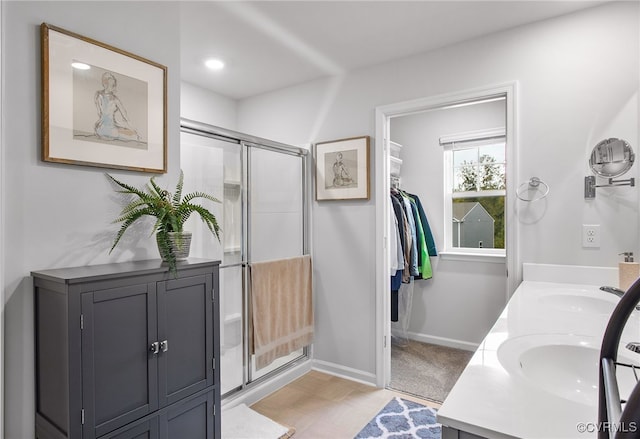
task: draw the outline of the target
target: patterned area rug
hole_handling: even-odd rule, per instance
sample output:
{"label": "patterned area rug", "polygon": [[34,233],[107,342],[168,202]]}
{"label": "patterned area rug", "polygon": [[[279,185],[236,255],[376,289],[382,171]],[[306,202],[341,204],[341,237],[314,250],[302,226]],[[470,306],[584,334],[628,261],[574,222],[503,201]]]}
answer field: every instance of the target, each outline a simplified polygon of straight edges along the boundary
{"label": "patterned area rug", "polygon": [[436,410],[418,403],[400,398],[395,397],[359,432],[355,439],[383,438],[394,439],[441,439],[441,425],[436,422]]}

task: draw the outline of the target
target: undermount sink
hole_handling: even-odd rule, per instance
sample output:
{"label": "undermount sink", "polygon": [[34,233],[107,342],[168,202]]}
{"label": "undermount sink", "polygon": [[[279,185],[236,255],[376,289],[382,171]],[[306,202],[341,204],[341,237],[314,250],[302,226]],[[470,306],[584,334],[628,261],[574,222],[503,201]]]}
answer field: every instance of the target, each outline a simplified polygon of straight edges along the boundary
{"label": "undermount sink", "polygon": [[[502,343],[497,352],[499,361],[510,374],[525,380],[536,387],[559,397],[575,402],[591,406],[598,406],[598,391],[600,340],[592,337],[556,334],[536,334],[509,339]],[[621,395],[623,395],[635,386],[636,382],[632,374],[627,372],[628,368],[620,367],[617,376]],[[637,364],[640,357],[636,358],[631,355],[619,355],[618,361]]]}
{"label": "undermount sink", "polygon": [[595,297],[577,293],[574,294],[567,292],[565,293],[556,293],[543,296],[539,298],[540,303],[544,306],[569,312],[586,313],[598,315],[610,315],[616,306],[618,300],[615,296],[610,297]]}

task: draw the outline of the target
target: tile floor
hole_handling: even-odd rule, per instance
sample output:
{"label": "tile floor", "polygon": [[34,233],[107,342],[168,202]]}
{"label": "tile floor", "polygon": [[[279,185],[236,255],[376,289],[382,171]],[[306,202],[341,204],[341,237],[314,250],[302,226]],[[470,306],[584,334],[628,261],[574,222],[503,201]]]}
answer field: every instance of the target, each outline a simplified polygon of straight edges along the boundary
{"label": "tile floor", "polygon": [[316,371],[312,371],[254,404],[251,408],[279,423],[297,429],[293,439],[351,439],[395,396],[418,402],[438,409],[438,404],[420,399],[413,396],[386,389],[381,389]]}

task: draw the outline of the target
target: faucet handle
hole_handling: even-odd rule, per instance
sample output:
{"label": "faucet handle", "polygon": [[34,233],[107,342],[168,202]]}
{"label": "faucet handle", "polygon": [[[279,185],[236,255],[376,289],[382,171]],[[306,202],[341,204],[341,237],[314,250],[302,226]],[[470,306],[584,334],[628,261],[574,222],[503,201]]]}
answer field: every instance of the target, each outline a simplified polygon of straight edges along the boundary
{"label": "faucet handle", "polygon": [[640,353],[640,342],[628,342],[625,347],[630,350],[636,353]]}
{"label": "faucet handle", "polygon": [[625,252],[617,254],[623,256],[624,256],[624,262],[632,262],[634,261],[633,252]]}

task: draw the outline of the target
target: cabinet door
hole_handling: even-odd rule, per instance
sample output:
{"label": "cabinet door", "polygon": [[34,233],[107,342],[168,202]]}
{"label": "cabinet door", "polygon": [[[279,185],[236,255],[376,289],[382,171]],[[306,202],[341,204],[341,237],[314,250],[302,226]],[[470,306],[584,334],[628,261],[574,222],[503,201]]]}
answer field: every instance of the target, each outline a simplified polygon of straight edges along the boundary
{"label": "cabinet door", "polygon": [[159,417],[157,415],[150,418],[146,418],[142,421],[135,422],[99,438],[100,439],[158,439],[159,435]]}
{"label": "cabinet door", "polygon": [[159,379],[159,406],[163,407],[213,385],[213,334],[212,311],[212,274],[188,277],[158,283],[158,336],[162,346],[158,355]]}
{"label": "cabinet door", "polygon": [[157,409],[157,355],[150,351],[151,344],[157,340],[157,329],[155,284],[141,284],[102,290],[82,294],[83,327],[82,332],[82,371],[84,419],[83,438],[93,438],[103,435],[152,412]]}
{"label": "cabinet door", "polygon": [[190,398],[175,404],[167,409],[160,417],[160,439],[214,439],[214,399],[213,390],[202,395]]}

